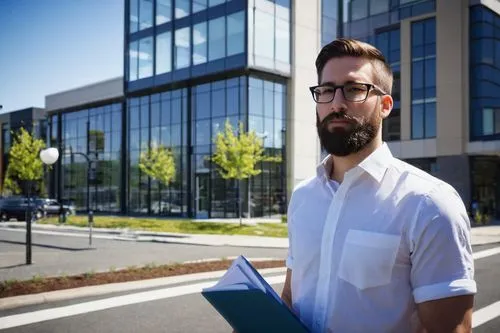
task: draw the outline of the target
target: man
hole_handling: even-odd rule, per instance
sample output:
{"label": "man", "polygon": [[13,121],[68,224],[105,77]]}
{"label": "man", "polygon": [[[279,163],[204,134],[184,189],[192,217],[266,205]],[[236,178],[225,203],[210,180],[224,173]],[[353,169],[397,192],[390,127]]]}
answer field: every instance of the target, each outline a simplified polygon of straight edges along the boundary
{"label": "man", "polygon": [[316,63],[319,85],[310,88],[316,104],[317,129],[321,144],[329,154],[317,168],[317,175],[296,186],[288,208],[288,218],[290,246],[287,261],[287,274],[282,298],[314,332],[344,333],[349,332],[428,332],[471,332],[473,298],[476,291],[470,236],[470,225],[465,207],[456,191],[448,184],[392,156],[386,144],[382,142],[381,121],[390,114],[393,104],[391,93],[393,79],[391,70],[380,51],[367,43],[346,39],[338,39],[325,46],[317,57]]}

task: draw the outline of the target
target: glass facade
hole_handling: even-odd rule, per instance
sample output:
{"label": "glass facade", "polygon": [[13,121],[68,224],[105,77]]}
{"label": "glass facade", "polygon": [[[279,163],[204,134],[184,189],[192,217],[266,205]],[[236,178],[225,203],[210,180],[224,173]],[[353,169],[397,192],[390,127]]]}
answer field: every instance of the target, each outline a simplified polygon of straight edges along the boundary
{"label": "glass facade", "polygon": [[474,6],[470,8],[470,104],[470,135],[471,141],[478,140],[498,140],[500,137],[500,95],[497,93],[500,86],[500,16],[484,6]]}
{"label": "glass facade", "polygon": [[[127,48],[125,62],[126,91],[136,91],[171,83],[237,68],[244,68],[246,64],[245,47],[246,36],[245,32],[246,2],[231,0],[198,0],[194,1],[184,0],[127,0],[129,17],[126,41]],[[277,53],[278,59],[289,57],[289,51],[284,54],[281,30],[276,31],[278,49]],[[288,43],[286,50],[289,50],[289,34],[287,29]],[[156,16],[153,21],[153,12]]]}
{"label": "glass facade", "polygon": [[[111,104],[62,114],[61,119],[61,137],[59,138],[57,131],[57,116],[51,117],[51,145],[56,146],[60,143],[61,153],[61,199],[67,201],[73,201],[77,210],[87,210],[87,193],[89,193],[88,207],[94,211],[111,212],[121,212],[120,200],[121,178],[122,173],[121,166],[122,130],[122,103]],[[84,155],[88,156],[92,162],[90,166],[90,173],[87,173],[89,165]]]}
{"label": "glass facade", "polygon": [[393,72],[394,82],[393,81],[392,95],[394,102],[393,109],[388,117],[383,122],[383,141],[397,141],[401,139],[401,90],[400,86],[401,78],[401,67],[400,60],[401,56],[400,35],[400,29],[398,28],[393,29],[379,32],[375,35],[375,45],[385,56],[390,65]]}
{"label": "glass facade", "polygon": [[275,71],[288,76],[290,73],[290,37],[291,33],[290,20],[290,0],[277,0],[273,1],[265,0],[248,0],[248,22],[247,26],[248,34],[248,66],[264,68],[271,71]]}
{"label": "glass facade", "polygon": [[425,20],[414,22],[411,27],[411,57],[412,61],[411,68],[412,81],[411,90],[411,139],[417,139],[432,138],[436,137],[436,23],[435,18],[431,18]]}
{"label": "glass facade", "polygon": [[[247,214],[250,206],[250,216],[268,216],[283,213],[286,201],[286,166],[284,146],[286,131],[286,84],[277,81],[265,80],[251,76],[240,76],[232,78],[194,85],[190,89],[186,88],[128,99],[128,152],[129,156],[128,171],[128,213],[202,218],[221,217],[238,217],[238,198],[246,202],[251,198],[250,205],[244,203],[242,213]],[[256,131],[263,140],[266,155],[282,157],[282,162],[262,162],[260,166],[261,174],[241,183],[234,180],[225,180],[219,174],[216,166],[209,161],[215,150],[214,140],[218,132],[223,129],[226,118],[237,129],[239,121],[243,123],[246,129]],[[141,172],[138,166],[140,154],[156,144],[162,144],[173,149],[176,163],[176,176],[174,182],[167,186],[159,184]]]}
{"label": "glass facade", "polygon": [[[127,103],[128,107],[127,113],[128,121],[128,153],[129,157],[128,170],[128,196],[127,213],[133,213],[187,216],[188,212],[187,202],[188,198],[187,191],[187,156],[188,152],[187,133],[187,89],[181,89],[135,98],[130,98]],[[140,171],[139,166],[140,153],[146,152],[151,147],[162,145],[172,149],[174,155],[176,174],[172,183],[166,186],[152,179]]]}

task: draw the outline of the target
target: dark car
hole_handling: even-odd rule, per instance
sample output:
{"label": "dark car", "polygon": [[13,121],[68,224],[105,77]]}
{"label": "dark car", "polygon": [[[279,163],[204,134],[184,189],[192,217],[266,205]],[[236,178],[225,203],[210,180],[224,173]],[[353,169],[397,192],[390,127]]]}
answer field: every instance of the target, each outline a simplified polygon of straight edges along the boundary
{"label": "dark car", "polygon": [[[39,198],[35,200],[41,207],[45,216],[55,215],[59,215],[61,212],[61,203],[54,199],[49,199]],[[75,213],[75,207],[72,205],[66,204],[62,204],[62,209],[65,215],[74,215]]]}
{"label": "dark car", "polygon": [[[8,221],[13,218],[20,221],[24,221],[28,207],[28,199],[24,197],[8,197],[0,200],[0,219],[3,221]],[[32,199],[29,206],[32,213],[34,219],[39,219],[43,217],[44,213],[42,207]]]}

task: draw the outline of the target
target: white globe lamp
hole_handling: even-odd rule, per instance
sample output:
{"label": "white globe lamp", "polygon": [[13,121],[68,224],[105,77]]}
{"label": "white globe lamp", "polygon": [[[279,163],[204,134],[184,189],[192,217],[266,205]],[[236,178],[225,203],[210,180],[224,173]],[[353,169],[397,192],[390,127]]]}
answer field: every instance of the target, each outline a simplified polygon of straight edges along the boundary
{"label": "white globe lamp", "polygon": [[57,149],[57,148],[50,147],[50,148],[45,149],[40,152],[40,157],[43,163],[49,165],[51,165],[55,163],[59,157],[59,152]]}

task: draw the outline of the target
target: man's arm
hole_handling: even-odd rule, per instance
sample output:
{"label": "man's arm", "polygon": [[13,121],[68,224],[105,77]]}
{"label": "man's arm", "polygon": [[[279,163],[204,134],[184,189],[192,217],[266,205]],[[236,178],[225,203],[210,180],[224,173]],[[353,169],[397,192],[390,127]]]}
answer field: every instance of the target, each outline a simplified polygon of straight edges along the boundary
{"label": "man's arm", "polygon": [[474,299],[474,295],[464,295],[423,302],[417,305],[418,314],[422,325],[425,330],[421,333],[472,333],[472,316]]}
{"label": "man's arm", "polygon": [[287,270],[285,282],[281,297],[282,299],[288,307],[292,310],[293,310],[292,303],[292,299],[291,282],[292,270],[288,268]]}

